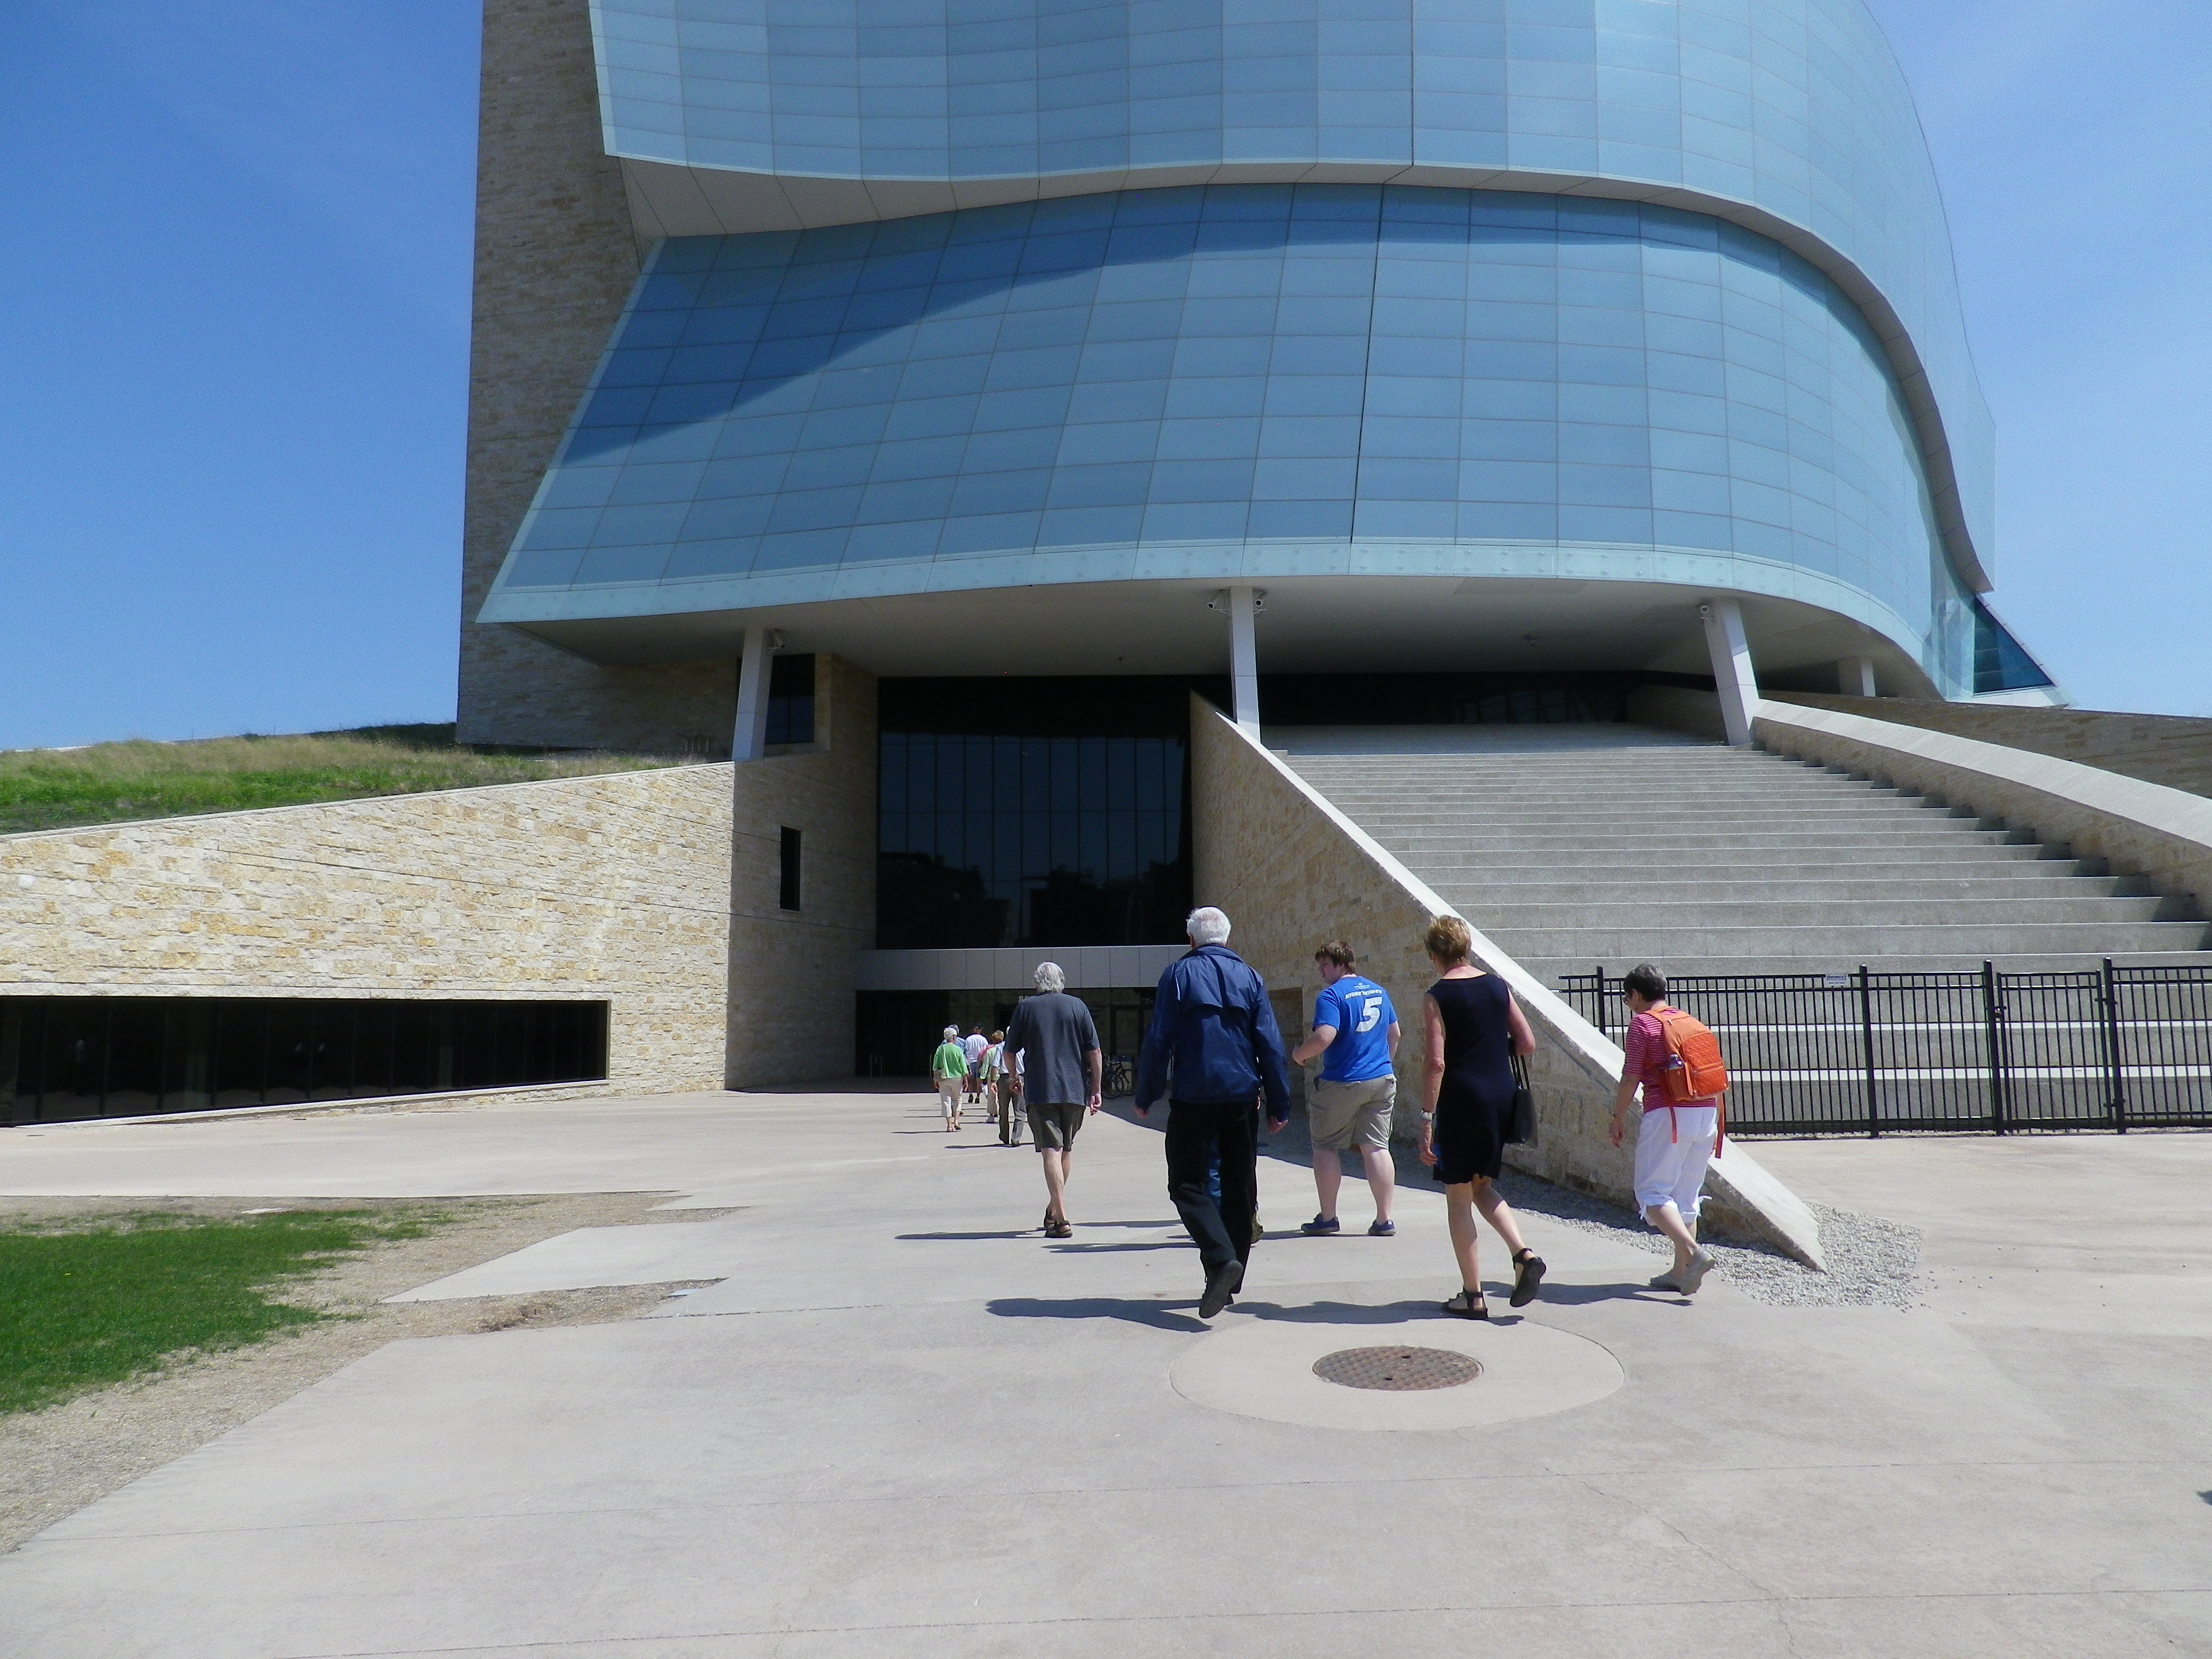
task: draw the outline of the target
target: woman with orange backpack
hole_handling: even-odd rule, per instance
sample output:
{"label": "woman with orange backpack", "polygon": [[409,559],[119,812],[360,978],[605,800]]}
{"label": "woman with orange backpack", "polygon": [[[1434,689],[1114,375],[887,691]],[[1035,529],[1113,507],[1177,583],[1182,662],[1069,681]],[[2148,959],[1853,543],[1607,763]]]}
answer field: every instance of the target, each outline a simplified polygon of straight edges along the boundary
{"label": "woman with orange backpack", "polygon": [[1650,1280],[1650,1288],[1687,1295],[1695,1292],[1717,1261],[1695,1238],[1704,1179],[1710,1159],[1718,1155],[1723,1131],[1723,1099],[1729,1082],[1717,1038],[1705,1024],[1667,1003],[1668,982],[1655,967],[1641,963],[1624,976],[1624,996],[1632,1012],[1609,1137],[1614,1148],[1622,1146],[1628,1109],[1641,1089],[1644,1109],[1635,1150],[1634,1190],[1646,1220],[1671,1241],[1674,1258],[1669,1271]]}

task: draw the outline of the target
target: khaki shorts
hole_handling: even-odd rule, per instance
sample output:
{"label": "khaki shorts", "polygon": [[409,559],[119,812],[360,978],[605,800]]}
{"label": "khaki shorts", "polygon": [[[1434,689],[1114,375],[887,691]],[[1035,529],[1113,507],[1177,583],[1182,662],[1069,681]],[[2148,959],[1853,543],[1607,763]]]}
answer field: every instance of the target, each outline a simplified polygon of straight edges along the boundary
{"label": "khaki shorts", "polygon": [[1395,1093],[1395,1075],[1388,1073],[1380,1078],[1354,1082],[1335,1082],[1316,1079],[1310,1086],[1309,1107],[1311,1145],[1317,1151],[1341,1151],[1350,1146],[1380,1148],[1389,1147]]}
{"label": "khaki shorts", "polygon": [[1030,1103],[1026,1109],[1034,1144],[1040,1152],[1070,1148],[1087,1115],[1087,1103]]}

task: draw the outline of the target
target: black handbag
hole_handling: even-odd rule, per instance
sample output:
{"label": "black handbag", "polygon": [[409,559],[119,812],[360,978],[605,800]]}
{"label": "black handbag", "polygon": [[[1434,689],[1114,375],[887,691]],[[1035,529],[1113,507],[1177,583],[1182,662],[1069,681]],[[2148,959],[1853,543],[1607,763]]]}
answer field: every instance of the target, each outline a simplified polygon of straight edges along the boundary
{"label": "black handbag", "polygon": [[1524,1145],[1534,1143],[1537,1137],[1536,1109],[1529,1083],[1526,1059],[1516,1054],[1511,1057],[1516,1085],[1504,1139],[1506,1144]]}

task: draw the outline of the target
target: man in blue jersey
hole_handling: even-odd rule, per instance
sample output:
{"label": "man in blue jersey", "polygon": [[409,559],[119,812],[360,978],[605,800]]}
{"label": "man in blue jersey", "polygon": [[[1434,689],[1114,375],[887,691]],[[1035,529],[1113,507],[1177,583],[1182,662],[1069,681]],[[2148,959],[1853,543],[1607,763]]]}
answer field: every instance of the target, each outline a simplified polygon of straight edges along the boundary
{"label": "man in blue jersey", "polygon": [[1349,1146],[1358,1149],[1376,1209],[1370,1236],[1391,1237],[1395,1170],[1389,1146],[1395,1088],[1393,1060],[1401,1030],[1389,998],[1382,987],[1354,973],[1355,955],[1347,944],[1332,940],[1315,954],[1323,988],[1317,998],[1311,1035],[1291,1053],[1292,1062],[1302,1065],[1326,1054],[1321,1075],[1312,1085],[1309,1108],[1314,1173],[1321,1209],[1300,1231],[1311,1237],[1340,1233],[1337,1204],[1341,1178],[1340,1153]]}

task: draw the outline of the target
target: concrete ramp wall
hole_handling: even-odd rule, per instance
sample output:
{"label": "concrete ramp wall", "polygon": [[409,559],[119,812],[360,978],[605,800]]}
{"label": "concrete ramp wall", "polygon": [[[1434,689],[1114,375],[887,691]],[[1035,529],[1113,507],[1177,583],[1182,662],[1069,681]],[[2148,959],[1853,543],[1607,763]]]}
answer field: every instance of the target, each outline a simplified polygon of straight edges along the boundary
{"label": "concrete ramp wall", "polygon": [[[1432,975],[1420,941],[1429,921],[1452,908],[1285,764],[1202,699],[1194,697],[1192,720],[1196,901],[1224,908],[1233,922],[1232,945],[1279,991],[1297,986],[1308,1009],[1316,987],[1311,952],[1324,941],[1343,938],[1358,954],[1361,970],[1389,989],[1407,1028],[1399,1054],[1401,1128],[1410,1133],[1419,1107],[1421,997]],[[1607,1145],[1613,1094],[1624,1060],[1620,1048],[1477,931],[1474,955],[1478,965],[1506,979],[1534,1029],[1540,1044],[1530,1069],[1540,1119],[1535,1144],[1508,1150],[1512,1165],[1550,1181],[1633,1206],[1632,1157]],[[1708,1176],[1709,1215],[1722,1231],[1760,1239],[1814,1267],[1822,1266],[1816,1224],[1806,1206],[1734,1143]]]}

